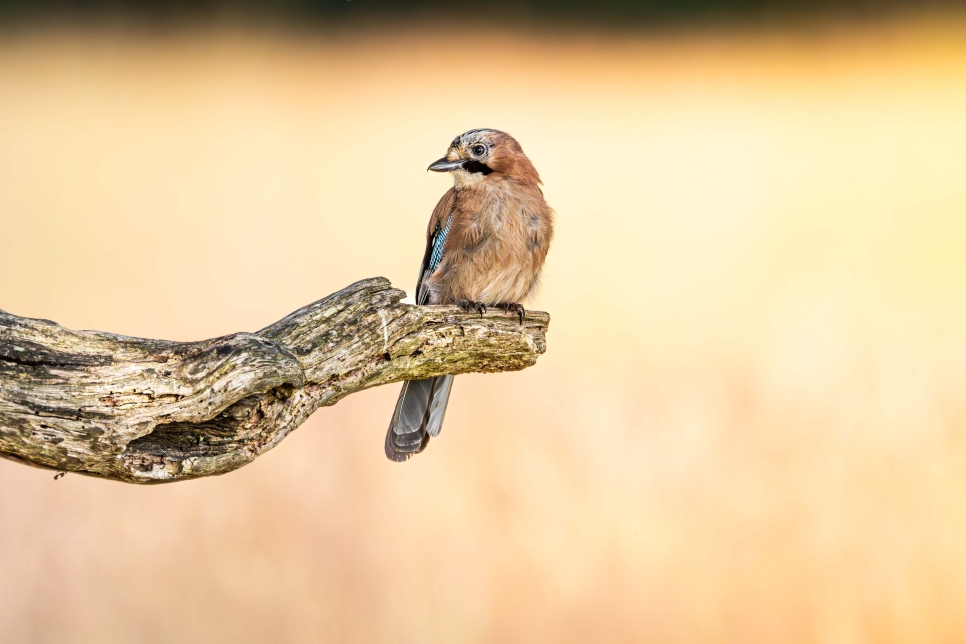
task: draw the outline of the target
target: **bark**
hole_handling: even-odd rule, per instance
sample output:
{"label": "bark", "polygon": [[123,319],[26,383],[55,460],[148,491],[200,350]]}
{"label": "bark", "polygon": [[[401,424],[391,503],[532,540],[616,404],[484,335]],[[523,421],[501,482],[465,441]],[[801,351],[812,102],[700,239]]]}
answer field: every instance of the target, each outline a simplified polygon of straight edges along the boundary
{"label": "bark", "polygon": [[[492,310],[481,316],[448,306],[416,306],[399,303],[404,294],[383,278],[363,280],[297,311],[261,331],[187,343],[135,338],[94,331],[71,331],[49,321],[23,318],[0,311],[0,455],[26,464],[133,483],[162,483],[225,473],[243,466],[276,445],[319,407],[333,405],[347,395],[373,386],[436,375],[520,370],[533,365],[544,350],[549,315],[530,311],[521,325],[516,315]],[[381,458],[381,441],[373,446],[373,458]],[[387,425],[393,409],[386,408]]]}

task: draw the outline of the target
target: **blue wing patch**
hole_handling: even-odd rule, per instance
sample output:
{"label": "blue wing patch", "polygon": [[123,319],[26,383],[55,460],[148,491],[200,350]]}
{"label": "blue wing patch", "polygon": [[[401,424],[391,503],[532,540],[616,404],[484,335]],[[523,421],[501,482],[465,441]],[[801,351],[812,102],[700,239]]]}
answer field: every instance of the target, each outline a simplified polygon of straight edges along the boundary
{"label": "blue wing patch", "polygon": [[427,268],[427,272],[430,274],[436,270],[443,258],[445,242],[449,232],[452,218],[452,214],[447,220],[445,225],[438,233],[433,241],[433,245],[432,250]]}
{"label": "blue wing patch", "polygon": [[439,266],[443,258],[444,254],[445,243],[451,226],[452,214],[446,221],[445,225],[441,230],[438,222],[431,238],[428,258],[424,256],[424,266],[417,285],[417,295],[416,300],[417,304],[424,304],[428,303],[430,296],[425,281]]}

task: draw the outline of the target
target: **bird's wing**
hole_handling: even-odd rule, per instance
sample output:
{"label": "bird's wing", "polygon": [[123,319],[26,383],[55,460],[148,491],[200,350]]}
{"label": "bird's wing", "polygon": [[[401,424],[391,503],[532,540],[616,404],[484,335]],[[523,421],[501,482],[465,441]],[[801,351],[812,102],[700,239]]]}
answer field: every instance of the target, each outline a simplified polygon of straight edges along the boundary
{"label": "bird's wing", "polygon": [[442,261],[447,237],[450,230],[451,217],[456,195],[455,188],[451,188],[443,196],[434,209],[427,232],[427,244],[418,279],[415,298],[417,304],[427,304],[429,295],[429,290],[423,288],[424,280],[434,272]]}
{"label": "bird's wing", "polygon": [[[439,434],[445,413],[452,386],[453,376],[446,375],[433,378],[404,382],[385,440],[385,453],[390,460],[401,462],[422,451],[431,439]],[[416,304],[426,304],[429,299],[429,289],[424,287],[424,282],[439,266],[442,260],[449,231],[453,207],[455,203],[455,189],[450,189],[441,199],[434,210],[427,232],[427,244],[417,283]]]}

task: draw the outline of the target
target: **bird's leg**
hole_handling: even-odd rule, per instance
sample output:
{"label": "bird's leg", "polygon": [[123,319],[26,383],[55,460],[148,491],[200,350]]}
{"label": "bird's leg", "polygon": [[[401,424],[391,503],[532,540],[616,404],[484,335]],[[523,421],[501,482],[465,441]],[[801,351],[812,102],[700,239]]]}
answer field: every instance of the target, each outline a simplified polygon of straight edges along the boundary
{"label": "bird's leg", "polygon": [[514,302],[504,302],[496,305],[496,307],[506,310],[508,312],[514,312],[519,316],[520,324],[522,324],[526,313],[525,308],[521,304]]}
{"label": "bird's leg", "polygon": [[487,309],[486,305],[483,303],[478,301],[464,300],[457,300],[456,305],[468,312],[475,311],[479,312],[482,319]]}

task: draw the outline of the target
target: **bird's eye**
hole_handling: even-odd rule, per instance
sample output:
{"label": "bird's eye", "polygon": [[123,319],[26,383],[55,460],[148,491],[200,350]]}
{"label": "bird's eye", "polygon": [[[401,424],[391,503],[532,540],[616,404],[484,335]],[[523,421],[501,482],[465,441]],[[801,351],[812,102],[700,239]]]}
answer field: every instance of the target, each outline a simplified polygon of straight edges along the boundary
{"label": "bird's eye", "polygon": [[473,146],[471,150],[474,155],[478,156],[482,156],[486,153],[486,148],[482,145],[476,144],[478,145]]}

